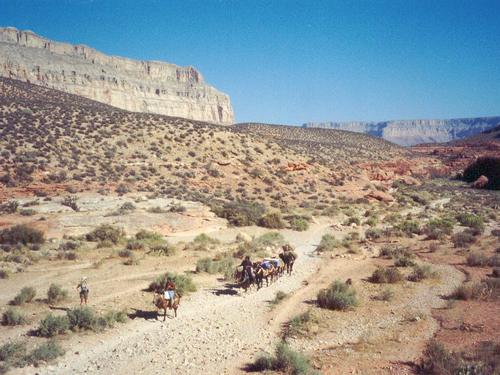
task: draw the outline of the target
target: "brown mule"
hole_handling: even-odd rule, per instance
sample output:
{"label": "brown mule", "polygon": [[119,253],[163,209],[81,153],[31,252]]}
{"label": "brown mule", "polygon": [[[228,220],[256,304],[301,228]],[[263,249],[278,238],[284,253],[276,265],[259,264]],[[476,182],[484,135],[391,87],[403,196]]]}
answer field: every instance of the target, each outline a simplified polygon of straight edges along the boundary
{"label": "brown mule", "polygon": [[167,320],[166,319],[166,315],[167,309],[173,309],[174,311],[174,316],[177,317],[177,310],[180,304],[180,302],[181,296],[177,293],[176,292],[172,304],[171,301],[166,299],[162,294],[157,293],[156,292],[153,300],[153,304],[157,307],[158,311],[161,309],[165,310],[163,315],[164,317],[163,321]]}

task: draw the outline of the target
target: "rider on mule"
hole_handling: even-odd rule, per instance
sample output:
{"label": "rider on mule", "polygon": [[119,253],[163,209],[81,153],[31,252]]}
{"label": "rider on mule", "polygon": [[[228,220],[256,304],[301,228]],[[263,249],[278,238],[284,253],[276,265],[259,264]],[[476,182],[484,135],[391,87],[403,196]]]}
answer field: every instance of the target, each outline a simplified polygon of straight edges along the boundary
{"label": "rider on mule", "polygon": [[164,293],[164,297],[169,303],[169,307],[172,307],[172,304],[174,300],[176,288],[174,281],[170,278],[168,278],[165,286]]}
{"label": "rider on mule", "polygon": [[247,255],[244,259],[240,265],[243,269],[242,275],[240,281],[241,282],[243,282],[247,276],[250,280],[250,282],[254,282],[253,264],[251,261],[249,256]]}

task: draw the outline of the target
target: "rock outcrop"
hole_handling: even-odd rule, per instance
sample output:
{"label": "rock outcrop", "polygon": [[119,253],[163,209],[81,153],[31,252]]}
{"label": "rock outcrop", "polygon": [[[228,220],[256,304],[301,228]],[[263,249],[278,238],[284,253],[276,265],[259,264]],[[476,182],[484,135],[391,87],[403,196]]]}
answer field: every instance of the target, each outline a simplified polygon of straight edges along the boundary
{"label": "rock outcrop", "polygon": [[336,129],[364,133],[381,138],[400,145],[407,146],[425,143],[439,143],[462,139],[473,136],[500,124],[500,117],[481,117],[479,118],[447,119],[441,120],[401,120],[377,122],[312,122],[304,124],[303,127],[309,128],[314,127]]}
{"label": "rock outcrop", "polygon": [[120,108],[136,112],[154,113],[228,125],[234,123],[234,116],[229,97],[205,83],[201,74],[192,67],[182,67],[169,63],[153,61],[140,61],[119,57],[109,56],[83,45],[74,45],[48,40],[30,31],[20,31],[14,28],[0,28],[0,76],[21,80],[82,96]]}

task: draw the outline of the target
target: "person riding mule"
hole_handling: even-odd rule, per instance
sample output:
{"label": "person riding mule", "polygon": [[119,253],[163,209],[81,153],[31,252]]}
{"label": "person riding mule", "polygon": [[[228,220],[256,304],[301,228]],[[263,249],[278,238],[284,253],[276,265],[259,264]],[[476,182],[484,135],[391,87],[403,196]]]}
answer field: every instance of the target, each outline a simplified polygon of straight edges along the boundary
{"label": "person riding mule", "polygon": [[241,275],[240,282],[242,283],[248,279],[252,284],[255,280],[254,273],[253,264],[251,261],[249,256],[246,256],[240,265],[243,269],[243,271]]}
{"label": "person riding mule", "polygon": [[169,278],[163,290],[160,289],[156,291],[153,299],[153,303],[157,308],[158,310],[163,309],[164,311],[164,322],[166,319],[166,315],[167,309],[173,309],[175,317],[177,317],[177,310],[180,304],[181,296],[176,290],[175,284],[173,280]]}
{"label": "person riding mule", "polygon": [[292,272],[294,263],[298,256],[297,256],[290,244],[286,244],[282,247],[283,251],[283,252],[278,255],[282,259],[286,266],[287,273],[290,275]]}
{"label": "person riding mule", "polygon": [[85,277],[82,277],[79,283],[76,288],[78,290],[79,288],[80,302],[81,306],[84,302],[86,306],[87,305],[89,290],[87,279],[87,277],[83,276]]}

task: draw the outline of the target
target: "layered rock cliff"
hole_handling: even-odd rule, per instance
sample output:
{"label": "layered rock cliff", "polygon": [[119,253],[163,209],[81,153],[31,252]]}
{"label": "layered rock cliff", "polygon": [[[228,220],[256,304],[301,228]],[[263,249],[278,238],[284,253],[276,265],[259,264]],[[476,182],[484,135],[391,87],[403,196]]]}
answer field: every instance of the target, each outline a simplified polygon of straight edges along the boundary
{"label": "layered rock cliff", "polygon": [[79,95],[123,109],[139,112],[154,113],[228,125],[234,123],[234,116],[229,97],[205,83],[201,74],[193,67],[182,67],[169,63],[153,61],[140,61],[119,57],[109,56],[83,45],[74,45],[48,40],[30,31],[20,31],[14,28],[0,28],[0,76],[17,79]]}
{"label": "layered rock cliff", "polygon": [[315,127],[337,129],[365,133],[374,136],[380,137],[397,144],[407,146],[424,143],[439,143],[462,139],[475,135],[492,128],[500,124],[500,117],[482,117],[478,118],[471,118],[440,120],[401,120],[377,122],[313,122],[304,124],[303,127]]}

